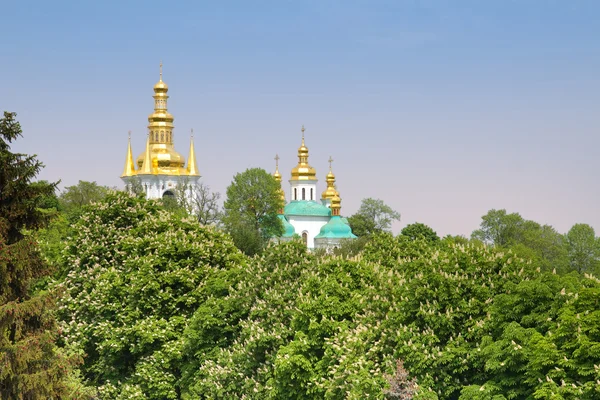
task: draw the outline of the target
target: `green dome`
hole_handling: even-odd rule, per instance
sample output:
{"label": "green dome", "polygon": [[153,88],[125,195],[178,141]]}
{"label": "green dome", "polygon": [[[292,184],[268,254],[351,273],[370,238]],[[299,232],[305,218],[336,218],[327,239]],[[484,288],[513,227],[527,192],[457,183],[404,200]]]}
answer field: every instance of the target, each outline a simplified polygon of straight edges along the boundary
{"label": "green dome", "polygon": [[293,237],[295,234],[295,229],[288,221],[283,214],[279,214],[278,217],[282,222],[284,228],[284,232],[282,236],[280,236],[286,238],[290,237]]}
{"label": "green dome", "polygon": [[327,207],[315,201],[295,200],[287,204],[284,209],[284,215],[307,216],[320,216],[329,217],[331,214],[331,210]]}
{"label": "green dome", "polygon": [[328,223],[324,225],[321,229],[319,234],[314,238],[317,239],[321,238],[336,239],[341,239],[358,238],[352,232],[350,226],[344,222],[342,218],[338,216],[333,216]]}

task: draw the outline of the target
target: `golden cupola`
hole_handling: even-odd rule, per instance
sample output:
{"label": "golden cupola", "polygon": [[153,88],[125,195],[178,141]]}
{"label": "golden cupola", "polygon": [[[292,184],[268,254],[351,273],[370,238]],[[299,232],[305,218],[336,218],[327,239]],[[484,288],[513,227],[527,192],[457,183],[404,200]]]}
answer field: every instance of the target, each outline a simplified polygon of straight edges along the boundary
{"label": "golden cupola", "polygon": [[331,199],[331,207],[330,205],[332,216],[339,216],[341,211],[341,199],[337,193]]}
{"label": "golden cupola", "polygon": [[333,159],[330,157],[328,161],[329,163],[329,171],[326,177],[327,189],[322,193],[321,198],[323,200],[332,200],[335,195],[340,196],[335,187],[335,176],[332,171],[332,165]]}
{"label": "golden cupola", "polygon": [[302,128],[302,141],[301,145],[298,150],[298,158],[299,160],[297,166],[292,169],[291,174],[291,181],[316,181],[316,170],[308,164],[309,149],[305,145],[304,132],[305,130],[303,125]]}
{"label": "golden cupola", "polygon": [[[193,159],[194,167],[192,171],[185,168],[185,158],[175,150],[173,141],[174,117],[168,111],[167,105],[168,95],[168,86],[162,79],[162,62],[160,68],[160,75],[159,82],[154,85],[154,112],[148,116],[148,139],[145,151],[136,159],[139,174],[192,175],[197,174],[197,169]],[[150,163],[145,163],[149,154]]]}

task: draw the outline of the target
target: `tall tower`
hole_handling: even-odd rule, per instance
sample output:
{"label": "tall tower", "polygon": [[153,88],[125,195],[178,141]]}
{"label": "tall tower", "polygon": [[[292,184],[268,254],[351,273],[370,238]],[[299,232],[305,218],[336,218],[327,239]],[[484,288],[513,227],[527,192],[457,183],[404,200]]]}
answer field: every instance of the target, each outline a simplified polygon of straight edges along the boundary
{"label": "tall tower", "polygon": [[291,201],[316,201],[316,187],[317,181],[316,174],[316,170],[308,164],[309,149],[305,146],[304,127],[303,125],[301,129],[302,135],[302,143],[298,150],[298,162],[297,166],[293,168],[291,172],[290,187],[291,191],[290,196]]}
{"label": "tall tower", "polygon": [[167,104],[168,96],[168,86],[162,79],[162,64],[161,62],[159,82],[154,85],[154,112],[148,116],[148,130],[145,150],[137,159],[134,165],[131,148],[131,144],[129,143],[126,163],[121,179],[129,186],[139,184],[145,193],[147,198],[161,198],[167,196],[175,196],[177,191],[182,191],[190,198],[200,178],[195,157],[193,134],[190,140],[190,148],[187,169],[185,165],[185,158],[175,150],[174,145],[173,126],[174,116],[168,112]]}

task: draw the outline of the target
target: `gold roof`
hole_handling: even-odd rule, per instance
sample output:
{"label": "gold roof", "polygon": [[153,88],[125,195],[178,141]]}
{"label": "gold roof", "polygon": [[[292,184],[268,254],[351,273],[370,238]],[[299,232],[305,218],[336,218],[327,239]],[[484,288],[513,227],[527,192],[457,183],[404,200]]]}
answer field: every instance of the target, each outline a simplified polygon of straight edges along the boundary
{"label": "gold roof", "polygon": [[302,126],[302,141],[301,145],[298,150],[298,158],[299,160],[297,166],[292,169],[291,174],[291,180],[312,180],[316,181],[316,170],[308,164],[308,160],[309,150],[305,145],[304,134],[304,126]]}
{"label": "gold roof", "polygon": [[327,189],[322,193],[321,198],[323,200],[331,200],[335,196],[339,196],[339,194],[335,187],[335,176],[332,171],[332,164],[333,160],[330,155],[329,162],[329,171],[326,177]]}
{"label": "gold roof", "polygon": [[[158,83],[154,87],[154,112],[148,116],[148,138],[145,151],[139,155],[136,161],[138,168],[138,174],[190,175],[194,176],[199,174],[196,165],[195,157],[188,164],[188,168],[185,168],[185,158],[175,150],[173,142],[174,117],[168,111],[167,102],[169,97],[167,94],[168,90],[168,86],[162,79],[162,62],[160,68],[160,78]],[[195,156],[192,141],[190,151],[190,155]]]}

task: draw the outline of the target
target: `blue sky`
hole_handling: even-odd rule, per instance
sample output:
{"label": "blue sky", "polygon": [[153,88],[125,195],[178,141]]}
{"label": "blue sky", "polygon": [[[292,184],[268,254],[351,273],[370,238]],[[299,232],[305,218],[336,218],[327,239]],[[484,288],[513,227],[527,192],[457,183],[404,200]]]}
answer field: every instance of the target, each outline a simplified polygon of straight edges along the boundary
{"label": "blue sky", "polygon": [[344,214],[354,214],[364,197],[380,198],[403,215],[395,230],[415,221],[426,223],[442,234],[471,234],[489,208],[503,208],[565,232],[576,222],[590,223],[600,234],[600,133],[600,3],[596,1],[508,0],[318,1],[247,1],[157,2],[153,1],[51,2],[20,1],[3,4],[0,36],[4,39],[0,67],[3,84],[0,109],[17,112],[25,134],[12,148],[37,155],[47,165],[40,177],[70,186],[81,179],[119,187],[130,129],[135,156],[143,151],[148,115],[153,110],[152,87],[157,82],[159,61],[164,62],[164,79],[169,85],[169,110],[175,117],[175,146],[187,157],[190,128],[194,129],[198,164],[205,183],[223,194],[234,174],[254,166],[273,171],[275,153],[280,154],[280,170],[285,177],[296,163],[301,124],[305,124],[311,164],[317,169],[320,190],[324,190],[328,156],[332,155]]}

